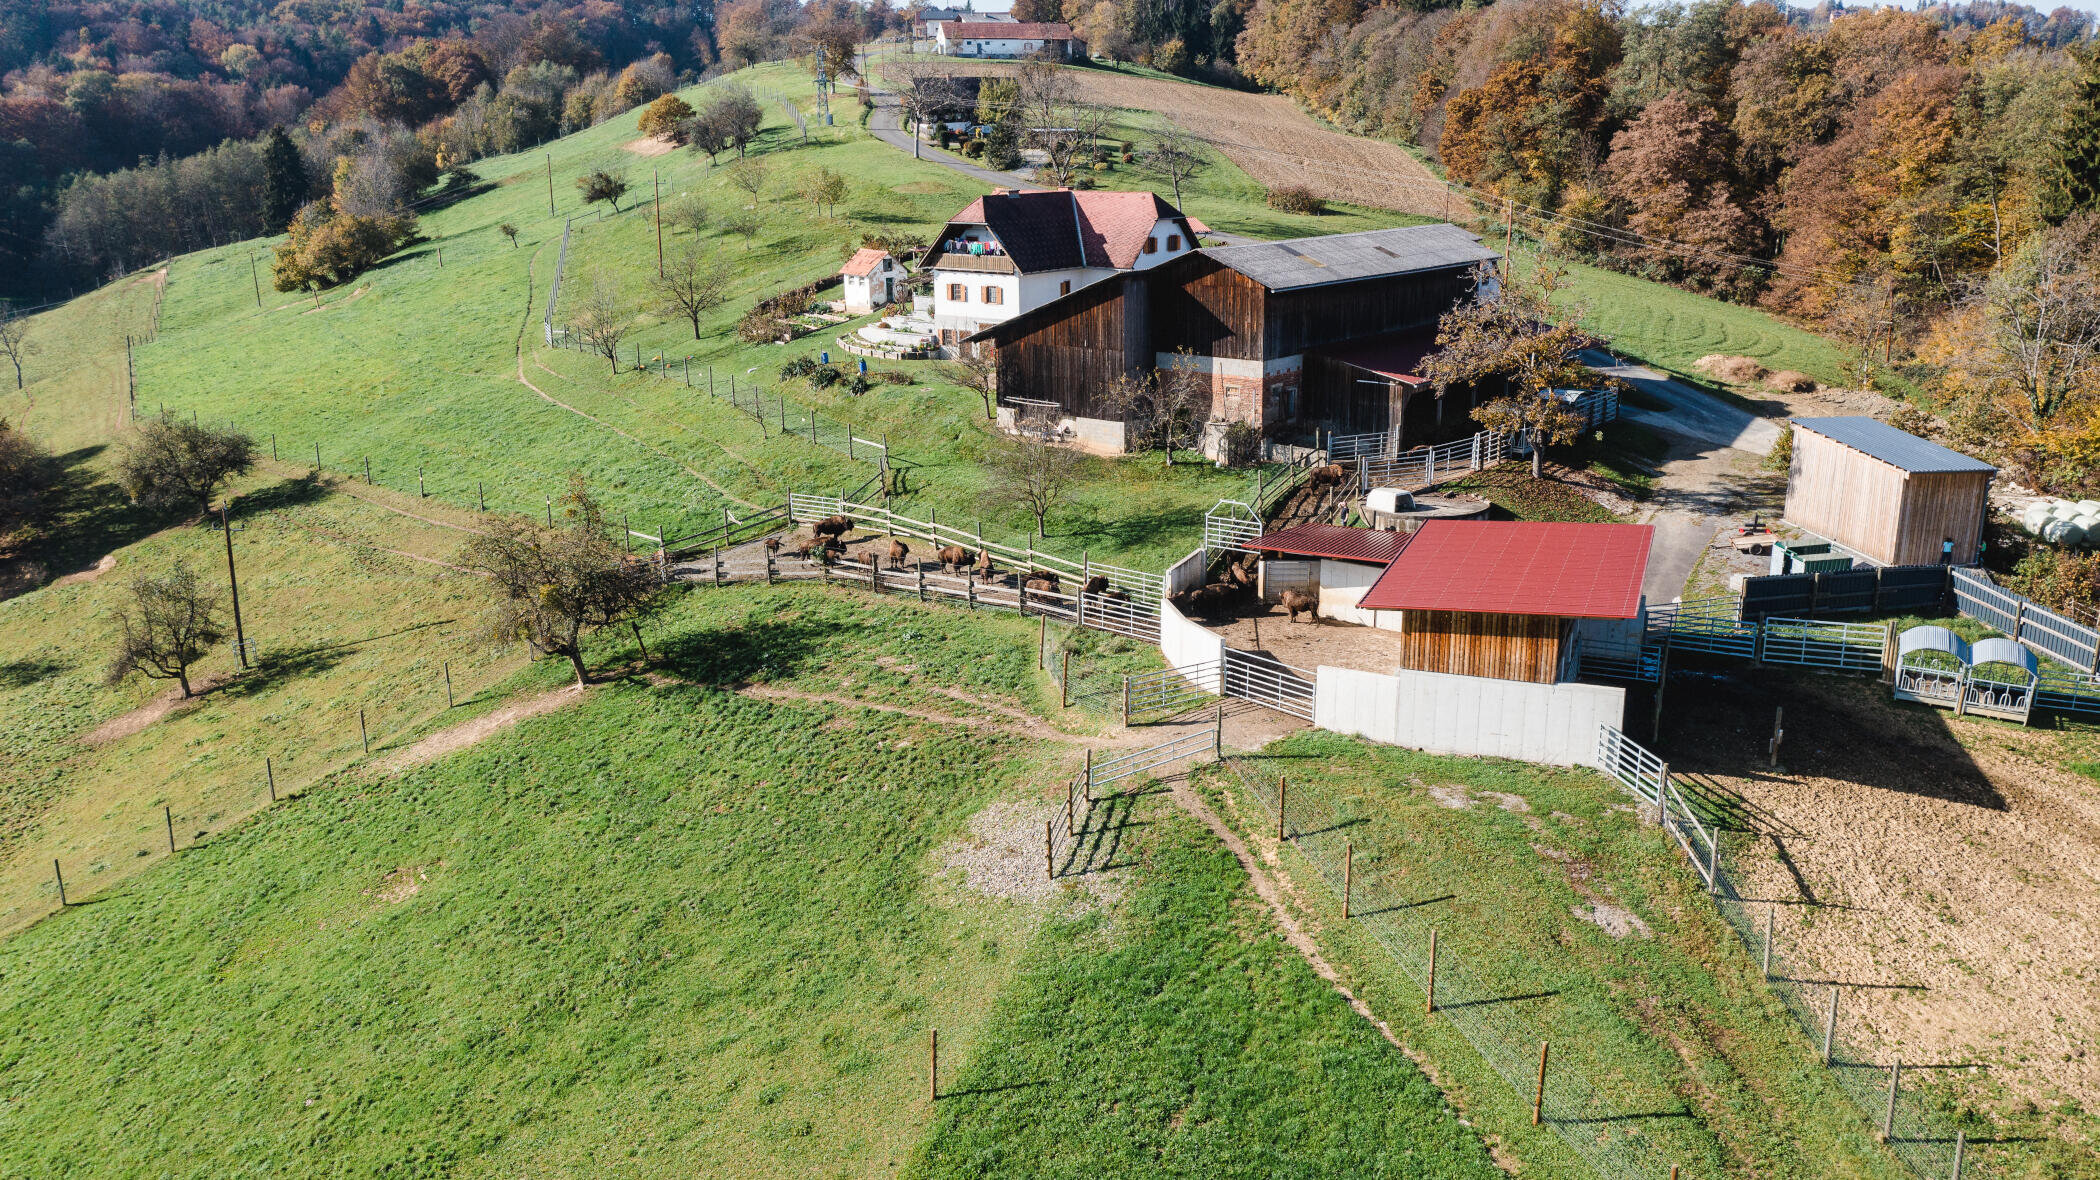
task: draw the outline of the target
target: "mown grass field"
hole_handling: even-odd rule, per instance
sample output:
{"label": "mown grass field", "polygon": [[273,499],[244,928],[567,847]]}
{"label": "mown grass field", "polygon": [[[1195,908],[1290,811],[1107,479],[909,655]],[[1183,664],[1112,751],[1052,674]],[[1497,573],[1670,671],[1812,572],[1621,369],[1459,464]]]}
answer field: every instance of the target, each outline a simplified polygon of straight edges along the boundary
{"label": "mown grass field", "polygon": [[[1277,846],[1273,814],[1227,773],[1210,772],[1206,789],[1258,849],[1274,852],[1298,888],[1292,892],[1345,977],[1406,1039],[1439,1062],[1441,1083],[1495,1145],[1549,1175],[1592,1174],[1555,1134],[1530,1126],[1530,1086],[1518,1093],[1491,1071],[1447,1018],[1424,1015],[1422,986],[1402,971],[1380,937],[1400,938],[1408,955],[1425,954],[1407,932],[1434,925],[1447,976],[1468,978],[1465,991],[1446,978],[1440,1002],[1523,1021],[1522,1030],[1550,1038],[1557,1067],[1585,1075],[1628,1116],[1599,1123],[1597,1134],[1630,1137],[1689,1176],[1758,1175],[1892,1178],[1909,1174],[1875,1142],[1871,1127],[1821,1070],[1800,1028],[1761,984],[1758,971],[1661,830],[1641,824],[1618,786],[1587,770],[1558,771],[1506,761],[1439,757],[1309,730],[1264,748],[1251,762],[1290,778],[1293,842]],[[1346,921],[1314,858],[1338,881],[1345,842],[1353,845],[1358,920]],[[1599,905],[1628,913],[1640,924],[1618,934],[1583,915]]]}
{"label": "mown grass field", "polygon": [[[1014,1170],[1150,1175],[1163,1160],[1198,1174],[1368,1174],[1413,1150],[1436,1162],[1421,1175],[1487,1176],[1486,1155],[1410,1063],[1250,919],[1244,878],[1189,826],[1164,819],[1138,836],[1118,879],[1127,899],[1076,914],[1062,901],[1004,901],[971,891],[942,867],[973,812],[997,798],[1025,808],[1068,769],[1071,746],[1014,739],[1011,719],[979,702],[1026,704],[1038,694],[1029,623],[814,587],[689,592],[656,629],[657,665],[450,758],[392,776],[352,769],[113,892],[0,943],[1,1158],[7,1171],[35,1175],[95,1160],[100,1171],[448,1174],[822,1175],[973,1174],[981,1144],[1027,1149]],[[996,1088],[1022,1039],[1055,1103]],[[946,1097],[926,1102],[925,1040],[941,1029]],[[1041,1028],[1044,997],[1076,982],[1091,1000]],[[917,716],[813,699],[860,685]],[[561,671],[544,664],[511,685],[554,688]]]}

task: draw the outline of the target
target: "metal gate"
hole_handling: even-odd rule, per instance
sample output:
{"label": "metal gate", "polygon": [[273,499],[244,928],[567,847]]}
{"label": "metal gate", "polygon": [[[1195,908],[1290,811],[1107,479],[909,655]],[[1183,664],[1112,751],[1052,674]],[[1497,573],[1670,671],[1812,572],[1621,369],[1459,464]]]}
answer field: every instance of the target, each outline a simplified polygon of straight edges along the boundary
{"label": "metal gate", "polygon": [[1223,695],[1246,700],[1309,721],[1313,721],[1316,690],[1316,675],[1258,654],[1226,648],[1223,661]]}
{"label": "metal gate", "polygon": [[1764,620],[1761,656],[1767,662],[1793,664],[1838,671],[1879,672],[1883,667],[1888,631],[1886,625],[1792,618],[1769,618]]}
{"label": "metal gate", "polygon": [[1204,548],[1209,551],[1253,552],[1245,547],[1265,532],[1261,517],[1248,505],[1237,501],[1221,500],[1204,517]]}
{"label": "metal gate", "polygon": [[1649,639],[1661,639],[1666,633],[1670,647],[1683,651],[1698,651],[1742,658],[1755,658],[1760,630],[1757,622],[1745,622],[1737,615],[1741,605],[1736,598],[1712,598],[1648,607]]}

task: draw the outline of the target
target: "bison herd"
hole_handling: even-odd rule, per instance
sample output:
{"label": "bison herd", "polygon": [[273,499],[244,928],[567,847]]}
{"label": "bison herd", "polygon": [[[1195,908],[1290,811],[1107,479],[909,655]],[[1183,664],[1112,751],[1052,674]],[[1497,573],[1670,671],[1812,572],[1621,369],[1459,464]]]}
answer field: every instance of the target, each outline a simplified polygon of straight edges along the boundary
{"label": "bison herd", "polygon": [[[1029,591],[1041,593],[1063,593],[1062,579],[1053,571],[1000,571],[988,550],[975,552],[961,545],[949,544],[933,552],[944,573],[956,574],[968,572],[977,583],[990,586],[1023,585]],[[829,563],[852,558],[846,539],[857,523],[850,516],[836,515],[814,522],[810,537],[797,543],[776,536],[762,542],[770,560],[784,551],[809,563]],[[889,569],[906,569],[912,550],[905,541],[892,537],[885,548],[870,547],[859,554],[859,559],[872,566],[885,558]],[[1127,593],[1112,586],[1106,576],[1095,575],[1087,579],[1081,589],[1086,595],[1127,602]]]}

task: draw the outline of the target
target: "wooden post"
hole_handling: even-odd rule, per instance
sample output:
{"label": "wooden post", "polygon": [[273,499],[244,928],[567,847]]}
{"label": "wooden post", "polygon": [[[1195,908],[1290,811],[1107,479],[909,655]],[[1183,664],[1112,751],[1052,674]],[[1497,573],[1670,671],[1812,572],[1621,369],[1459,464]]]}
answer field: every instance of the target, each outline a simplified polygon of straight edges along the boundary
{"label": "wooden post", "polygon": [[369,457],[365,457],[363,461],[364,478],[368,485],[372,483]]}
{"label": "wooden post", "polygon": [[938,1097],[938,1029],[932,1029],[930,1034],[929,1097],[929,1101],[935,1101]]}
{"label": "wooden post", "polygon": [[1348,920],[1351,916],[1351,897],[1353,886],[1353,842],[1347,842],[1345,847],[1344,883],[1343,904],[1343,919]]}
{"label": "wooden post", "polygon": [[53,865],[56,884],[61,908],[65,908],[68,904],[59,861],[54,857]]}
{"label": "wooden post", "polygon": [[1887,1099],[1881,1137],[1884,1143],[1892,1143],[1900,1077],[1900,1060],[1891,1061]]}
{"label": "wooden post", "polygon": [[482,481],[477,480],[477,495],[480,511],[486,512],[486,507],[485,486]]}
{"label": "wooden post", "polygon": [[1890,684],[1894,682],[1898,658],[1898,639],[1895,620],[1890,620],[1885,625],[1885,632],[1881,662],[1881,683]]}
{"label": "wooden post", "polygon": [[1279,783],[1277,817],[1277,838],[1281,843],[1286,837],[1287,777],[1279,776]]}
{"label": "wooden post", "polygon": [[1771,961],[1773,937],[1773,916],[1776,905],[1768,905],[1765,915],[1762,954],[1762,975],[1764,980],[1769,982],[1771,977]]}
{"label": "wooden post", "polygon": [[1768,748],[1769,758],[1769,767],[1777,768],[1783,733],[1783,706],[1777,706],[1775,710],[1775,717],[1773,731]]}
{"label": "wooden post", "polygon": [[1075,827],[1075,811],[1076,793],[1074,783],[1068,780],[1066,806],[1067,830],[1072,832]]}
{"label": "wooden post", "polygon": [[1965,1154],[1965,1130],[1958,1130],[1952,1174],[1953,1180],[1961,1180]]}
{"label": "wooden post", "polygon": [[1054,880],[1055,876],[1054,865],[1054,849],[1053,820],[1045,819],[1044,824],[1044,844],[1046,879]]}
{"label": "wooden post", "polygon": [[271,440],[272,458],[273,462],[278,460],[277,437],[274,431],[271,436]]}
{"label": "wooden post", "polygon": [[1094,801],[1091,791],[1093,782],[1092,771],[1092,750],[1090,746],[1084,751],[1085,763],[1083,774],[1084,792],[1084,798],[1090,810]]}
{"label": "wooden post", "polygon": [[919,600],[924,603],[927,599],[926,574],[923,564],[916,566]]}
{"label": "wooden post", "polygon": [[965,570],[966,584],[966,608],[974,611],[975,606],[974,585],[974,571]]}
{"label": "wooden post", "polygon": [[[1038,664],[1039,670],[1047,670],[1043,660],[1043,653],[1047,645],[1047,615],[1040,617],[1038,652]],[[1022,600],[1025,607],[1025,584],[1024,582]]]}
{"label": "wooden post", "polygon": [[315,453],[314,466],[318,472],[321,466],[321,452],[320,445],[317,440],[314,447]]}
{"label": "wooden post", "polygon": [[1130,727],[1131,709],[1131,691],[1129,674],[1125,674],[1122,679],[1122,723],[1125,728]]}
{"label": "wooden post", "polygon": [[1537,1126],[1542,1123],[1543,1099],[1550,1051],[1550,1041],[1542,1041],[1531,1121],[1532,1125]]}
{"label": "wooden post", "polygon": [[1835,1029],[1838,1013],[1839,988],[1832,986],[1822,1048],[1822,1063],[1827,1066],[1831,1063]]}
{"label": "wooden post", "polygon": [[364,708],[360,707],[359,712],[360,732],[365,754],[369,754],[369,740]]}
{"label": "wooden post", "polygon": [[1061,708],[1069,708],[1069,652],[1060,652],[1060,672]]}
{"label": "wooden post", "polygon": [[1428,975],[1425,996],[1425,1014],[1433,1014],[1435,1010],[1435,987],[1438,953],[1437,930],[1432,926],[1430,933],[1428,964]]}
{"label": "wooden post", "polygon": [[176,851],[175,838],[172,823],[172,807],[164,804],[164,816],[169,848],[171,854]]}
{"label": "wooden post", "polygon": [[454,695],[449,673],[449,659],[443,665],[444,678],[447,694],[448,710],[454,707]]}
{"label": "wooden post", "polygon": [[273,803],[277,801],[277,795],[274,785],[274,770],[271,759],[266,756],[266,776],[268,784],[270,798]]}

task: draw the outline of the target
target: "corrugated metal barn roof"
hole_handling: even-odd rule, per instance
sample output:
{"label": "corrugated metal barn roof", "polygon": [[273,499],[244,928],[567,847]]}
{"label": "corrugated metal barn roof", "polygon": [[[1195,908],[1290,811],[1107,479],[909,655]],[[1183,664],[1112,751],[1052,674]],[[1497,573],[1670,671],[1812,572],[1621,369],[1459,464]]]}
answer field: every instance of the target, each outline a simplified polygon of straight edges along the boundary
{"label": "corrugated metal barn roof", "polygon": [[1636,618],[1653,530],[1652,525],[1429,520],[1422,525],[1412,541],[1357,604],[1367,610],[1432,610],[1618,619]]}
{"label": "corrugated metal barn roof", "polygon": [[1995,472],[1993,465],[1906,433],[1870,417],[1794,418],[1794,424],[1847,446],[1910,473],[1921,474],[1968,472]]}
{"label": "corrugated metal barn roof", "polygon": [[1247,544],[1247,548],[1263,552],[1312,556],[1382,565],[1389,562],[1407,547],[1412,534],[1318,523],[1307,523],[1266,534]]}
{"label": "corrugated metal barn roof", "polygon": [[1480,244],[1480,237],[1452,224],[1434,224],[1231,246],[1207,248],[1201,252],[1274,291],[1279,291],[1477,264],[1500,257]]}

